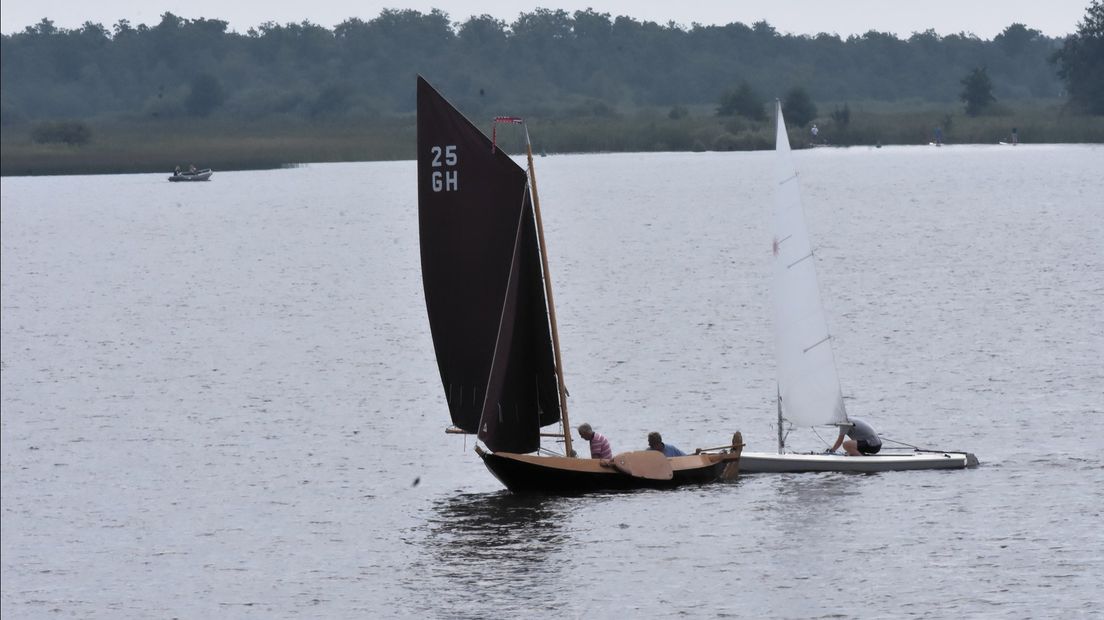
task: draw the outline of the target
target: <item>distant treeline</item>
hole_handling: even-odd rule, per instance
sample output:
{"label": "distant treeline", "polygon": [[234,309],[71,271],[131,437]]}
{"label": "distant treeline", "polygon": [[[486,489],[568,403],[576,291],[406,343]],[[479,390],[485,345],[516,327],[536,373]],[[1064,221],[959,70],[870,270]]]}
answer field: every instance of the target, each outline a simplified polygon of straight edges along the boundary
{"label": "distant treeline", "polygon": [[47,18],[17,34],[2,35],[1,120],[5,125],[51,119],[167,119],[194,117],[289,120],[368,119],[414,112],[414,75],[423,74],[468,113],[517,113],[601,117],[637,107],[714,105],[732,88],[745,83],[767,100],[799,86],[820,102],[885,101],[955,102],[959,97],[964,74],[983,66],[992,80],[993,95],[1001,101],[1060,97],[1064,90],[1050,58],[1064,43],[1016,22],[990,41],[962,33],[942,36],[928,29],[903,40],[891,34],[872,31],[860,36],[782,34],[766,22],[718,26],[661,24],[597,12],[538,9],[509,24],[484,14],[454,24],[443,11],[386,10],[370,21],[351,18],[331,29],[307,22],[292,24],[266,23],[243,34],[227,30],[227,22],[216,19],[184,19],[166,12],[156,26],[134,25],[123,19],[110,28],[91,22],[78,29],[58,29]]}

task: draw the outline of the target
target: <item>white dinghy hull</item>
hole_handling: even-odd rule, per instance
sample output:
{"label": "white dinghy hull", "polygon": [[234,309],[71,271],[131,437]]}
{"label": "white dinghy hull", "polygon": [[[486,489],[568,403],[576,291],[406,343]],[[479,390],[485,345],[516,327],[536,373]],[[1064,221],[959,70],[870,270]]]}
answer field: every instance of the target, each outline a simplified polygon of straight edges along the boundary
{"label": "white dinghy hull", "polygon": [[854,472],[863,473],[889,471],[944,469],[963,469],[977,466],[978,462],[974,454],[957,452],[909,452],[893,454],[862,456],[852,456],[825,454],[784,454],[757,452],[743,452],[740,465],[741,473],[790,473],[813,472]]}

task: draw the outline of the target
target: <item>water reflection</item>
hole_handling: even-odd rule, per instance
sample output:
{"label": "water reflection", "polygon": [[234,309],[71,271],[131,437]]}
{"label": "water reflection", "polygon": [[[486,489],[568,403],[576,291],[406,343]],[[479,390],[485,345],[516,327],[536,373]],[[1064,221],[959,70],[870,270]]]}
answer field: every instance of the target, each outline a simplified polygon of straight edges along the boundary
{"label": "water reflection", "polygon": [[770,481],[774,487],[775,499],[779,504],[813,505],[837,498],[856,495],[856,486],[861,483],[866,474],[840,473],[833,472],[816,474],[784,474],[773,477]]}
{"label": "water reflection", "polygon": [[472,612],[472,594],[478,592],[479,606],[485,606],[488,613],[505,610],[522,611],[527,604],[540,609],[539,591],[557,580],[563,562],[554,561],[570,541],[563,520],[569,517],[563,501],[555,498],[516,495],[504,492],[488,494],[465,494],[444,498],[433,504],[422,543],[431,567],[430,573],[440,582],[434,586],[448,595],[437,601],[436,611],[442,611],[440,605],[459,604],[466,615]]}
{"label": "water reflection", "polygon": [[840,524],[849,521],[846,511],[834,509],[845,506],[859,495],[862,482],[867,476],[841,473],[820,474],[787,474],[775,477],[768,482],[773,489],[769,501],[773,508],[787,517],[778,521],[777,526],[783,534],[794,535],[811,531],[818,531],[835,523]]}
{"label": "water reflection", "polygon": [[430,523],[431,531],[430,540],[446,562],[459,545],[467,553],[496,558],[508,552],[519,561],[529,563],[541,563],[550,550],[564,542],[559,520],[565,513],[563,501],[548,497],[517,495],[504,492],[487,494],[464,494],[439,500],[433,507],[434,517]]}

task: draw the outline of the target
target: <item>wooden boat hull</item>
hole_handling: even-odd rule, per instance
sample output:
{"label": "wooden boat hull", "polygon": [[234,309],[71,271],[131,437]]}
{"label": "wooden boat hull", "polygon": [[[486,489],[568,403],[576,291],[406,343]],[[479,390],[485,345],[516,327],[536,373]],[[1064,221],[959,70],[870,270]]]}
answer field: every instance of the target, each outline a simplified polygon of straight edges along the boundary
{"label": "wooden boat hull", "polygon": [[640,489],[667,489],[690,484],[702,484],[736,479],[740,463],[740,451],[717,454],[703,454],[668,458],[673,476],[669,479],[658,479],[634,476],[623,472],[612,466],[603,466],[600,460],[551,456],[540,456],[502,452],[494,453],[477,450],[490,472],[513,493],[540,493],[564,495],[603,491],[624,491]]}
{"label": "wooden boat hull", "polygon": [[791,473],[814,472],[854,472],[863,473],[892,471],[947,469],[961,469],[977,466],[978,462],[973,453],[952,452],[909,452],[897,454],[882,454],[858,457],[826,454],[788,454],[744,452],[741,459],[741,469],[743,473]]}

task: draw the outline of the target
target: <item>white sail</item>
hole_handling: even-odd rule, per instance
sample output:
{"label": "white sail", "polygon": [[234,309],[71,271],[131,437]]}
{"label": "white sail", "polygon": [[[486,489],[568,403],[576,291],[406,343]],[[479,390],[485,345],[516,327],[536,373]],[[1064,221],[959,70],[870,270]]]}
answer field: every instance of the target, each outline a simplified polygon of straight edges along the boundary
{"label": "white sail", "polygon": [[775,334],[777,373],[782,416],[796,426],[828,425],[847,421],[830,338],[821,302],[813,256],[801,203],[799,185],[779,102],[777,110],[775,209],[773,223]]}

